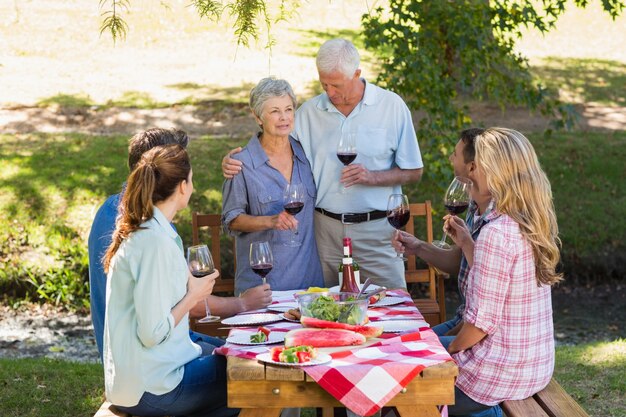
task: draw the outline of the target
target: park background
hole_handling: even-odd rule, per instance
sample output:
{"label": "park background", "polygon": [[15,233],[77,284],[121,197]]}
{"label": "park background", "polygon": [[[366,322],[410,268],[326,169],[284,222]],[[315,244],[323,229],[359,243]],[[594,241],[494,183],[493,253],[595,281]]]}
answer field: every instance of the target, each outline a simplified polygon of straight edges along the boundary
{"label": "park background", "polygon": [[[196,190],[188,208],[176,220],[184,242],[190,243],[190,210],[219,213],[221,205],[220,160],[227,150],[245,143],[256,128],[245,103],[250,89],[259,79],[271,74],[291,81],[301,102],[320,92],[313,58],[321,42],[338,35],[352,39],[362,52],[364,76],[374,82],[379,68],[377,58],[364,48],[359,21],[369,5],[363,0],[314,0],[303,2],[298,15],[273,27],[274,44],[270,53],[261,41],[248,48],[238,45],[227,20],[214,24],[200,19],[188,1],[133,0],[126,19],[129,25],[128,37],[114,44],[107,32],[100,35],[101,16],[97,1],[75,0],[64,1],[4,0],[0,3],[0,270],[0,288],[3,295],[0,331],[0,416],[92,415],[102,401],[102,376],[99,364],[72,362],[68,339],[76,338],[77,332],[58,330],[49,344],[35,348],[29,337],[16,337],[6,325],[18,316],[36,333],[43,333],[57,317],[77,317],[84,322],[88,309],[87,262],[86,240],[93,215],[106,196],[118,192],[126,176],[126,144],[133,132],[151,127],[179,127],[189,132]],[[543,36],[534,30],[525,31],[517,49],[530,59],[532,74],[558,93],[563,101],[574,104],[581,117],[575,129],[544,136],[550,120],[521,108],[502,108],[488,101],[467,103],[475,125],[500,125],[519,129],[532,140],[552,183],[563,244],[565,283],[554,291],[555,323],[558,344],[556,378],[593,416],[626,416],[626,383],[622,375],[626,366],[626,291],[624,282],[626,215],[625,186],[626,126],[626,15],[613,20],[600,9],[600,0],[582,10],[569,3],[555,30]],[[441,188],[424,182],[404,188],[412,201],[432,200],[437,217],[442,217]],[[451,305],[455,304],[452,281],[447,289]],[[62,374],[65,384],[54,382]]]}

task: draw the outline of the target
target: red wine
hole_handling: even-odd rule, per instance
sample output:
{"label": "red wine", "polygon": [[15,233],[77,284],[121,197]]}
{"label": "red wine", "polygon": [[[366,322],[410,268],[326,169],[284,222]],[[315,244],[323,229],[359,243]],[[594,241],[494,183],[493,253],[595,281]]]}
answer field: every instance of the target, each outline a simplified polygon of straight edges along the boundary
{"label": "red wine", "polygon": [[394,228],[399,229],[406,225],[408,223],[410,216],[409,210],[395,210],[388,212],[387,220]]}
{"label": "red wine", "polygon": [[257,264],[259,265],[254,265],[252,266],[252,270],[258,275],[263,278],[271,271],[273,266],[270,264]]}
{"label": "red wine", "polygon": [[192,275],[197,278],[202,278],[212,273],[214,270],[203,269],[201,270],[195,270],[191,272]]}
{"label": "red wine", "polygon": [[293,202],[284,205],[284,208],[289,214],[294,215],[298,214],[303,208],[305,203],[301,202]]}
{"label": "red wine", "polygon": [[446,209],[451,213],[451,214],[456,215],[460,214],[467,210],[469,203],[454,203],[452,204],[445,204]]}
{"label": "red wine", "polygon": [[346,166],[353,162],[356,158],[357,157],[357,153],[342,153],[338,152],[337,155],[338,159]]}

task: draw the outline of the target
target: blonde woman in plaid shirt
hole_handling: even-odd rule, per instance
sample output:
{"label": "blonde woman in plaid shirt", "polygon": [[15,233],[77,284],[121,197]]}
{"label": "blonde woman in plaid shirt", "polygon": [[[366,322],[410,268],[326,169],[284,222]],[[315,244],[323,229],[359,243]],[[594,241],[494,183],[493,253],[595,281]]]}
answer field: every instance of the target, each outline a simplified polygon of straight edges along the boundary
{"label": "blonde woman in plaid shirt", "polygon": [[554,345],[551,298],[551,286],[563,278],[555,271],[559,258],[559,240],[550,184],[537,159],[536,153],[527,138],[517,131],[501,128],[490,128],[476,138],[477,189],[489,190],[496,208],[488,214],[489,220],[474,243],[464,221],[454,216],[447,216],[444,227],[464,254],[471,269],[465,285],[466,303],[463,326],[448,348],[459,367],[459,376],[456,383],[456,404],[449,408],[450,415],[463,416],[502,416],[498,403],[506,400],[527,398],[542,389],[549,383],[554,367]]}

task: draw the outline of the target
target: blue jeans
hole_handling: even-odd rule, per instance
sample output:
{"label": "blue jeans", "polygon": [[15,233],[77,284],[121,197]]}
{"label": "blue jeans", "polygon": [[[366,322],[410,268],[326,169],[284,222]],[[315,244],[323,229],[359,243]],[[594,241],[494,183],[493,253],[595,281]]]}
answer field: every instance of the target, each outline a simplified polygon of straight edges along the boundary
{"label": "blue jeans", "polygon": [[454,340],[455,336],[443,336],[453,328],[459,323],[461,322],[460,318],[457,316],[450,320],[435,326],[432,329],[437,336],[439,336],[439,339],[444,348],[447,349],[450,343]]}
{"label": "blue jeans", "polygon": [[502,417],[503,415],[500,405],[490,406],[479,403],[473,400],[457,387],[455,387],[455,405],[448,407],[449,417]]}
{"label": "blue jeans", "polygon": [[226,357],[211,354],[215,348],[224,344],[223,340],[198,333],[190,332],[190,339],[202,347],[202,355],[185,365],[183,378],[179,385],[167,394],[157,395],[145,392],[136,406],[130,407],[115,406],[119,410],[135,416],[149,417],[154,416],[217,417],[238,416],[239,409],[229,409],[226,405],[227,394],[226,383]]}

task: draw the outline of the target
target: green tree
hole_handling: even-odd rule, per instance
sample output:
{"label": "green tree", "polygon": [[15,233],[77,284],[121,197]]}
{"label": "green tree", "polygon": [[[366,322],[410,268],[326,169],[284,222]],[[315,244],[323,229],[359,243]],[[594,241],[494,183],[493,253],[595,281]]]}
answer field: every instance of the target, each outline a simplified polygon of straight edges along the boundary
{"label": "green tree", "polygon": [[[365,45],[375,51],[381,61],[381,68],[377,82],[402,95],[411,109],[422,115],[418,128],[418,139],[423,147],[423,155],[427,168],[426,175],[443,187],[449,178],[451,169],[446,159],[453,147],[459,131],[472,123],[465,103],[469,100],[491,100],[503,107],[510,105],[523,106],[551,117],[553,121],[552,128],[572,127],[577,115],[572,106],[560,102],[543,87],[534,81],[526,58],[515,52],[515,45],[524,27],[533,27],[544,33],[553,28],[558,18],[565,10],[567,0],[400,0],[388,0],[383,5],[362,16]],[[248,47],[250,39],[259,40],[259,27],[265,27],[268,49],[274,44],[269,30],[277,21],[289,19],[301,2],[296,0],[190,0],[201,17],[216,21],[221,20],[225,12],[234,18],[234,29],[238,43]],[[100,0],[100,6],[104,8],[101,32],[109,30],[114,40],[125,37],[128,27],[121,16],[130,6],[130,0]],[[624,10],[625,0],[601,0],[603,8],[614,18]],[[577,7],[586,7],[589,0],[573,0]]]}
{"label": "green tree", "polygon": [[[444,186],[449,178],[451,169],[446,159],[458,139],[458,131],[472,123],[465,103],[467,99],[496,101],[500,106],[511,105],[523,106],[552,117],[554,128],[571,127],[576,116],[572,106],[561,103],[533,80],[526,57],[515,52],[515,43],[521,36],[522,27],[533,27],[545,33],[554,27],[556,20],[565,11],[566,0],[545,0],[541,2],[526,0],[476,0],[428,1],[390,0],[388,6],[377,8],[362,18],[366,46],[375,51],[382,61],[378,82],[403,96],[410,108],[420,111],[423,116],[419,121],[418,138],[424,146],[423,151],[427,176]],[[603,7],[614,19],[624,9],[624,2],[620,0],[602,0]],[[589,3],[585,0],[574,0],[577,6],[584,7]]]}

